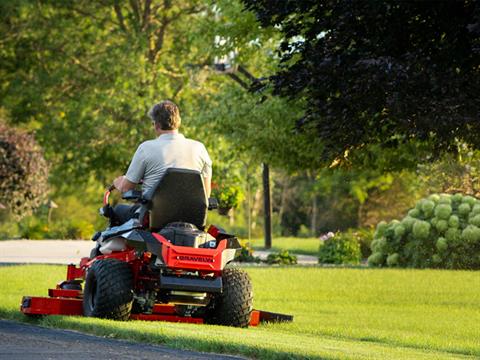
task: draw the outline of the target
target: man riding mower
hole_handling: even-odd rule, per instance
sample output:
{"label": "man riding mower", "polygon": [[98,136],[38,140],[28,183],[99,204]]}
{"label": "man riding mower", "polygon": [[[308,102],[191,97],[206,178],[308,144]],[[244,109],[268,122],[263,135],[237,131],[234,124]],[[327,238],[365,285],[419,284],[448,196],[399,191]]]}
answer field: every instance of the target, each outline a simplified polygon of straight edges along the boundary
{"label": "man riding mower", "polygon": [[84,315],[124,320],[128,319],[131,313],[151,313],[156,303],[168,303],[177,305],[177,312],[203,318],[206,323],[236,326],[248,326],[252,309],[253,293],[249,277],[243,270],[225,267],[233,259],[240,246],[237,239],[213,226],[204,229],[208,205],[200,173],[192,170],[169,168],[150,198],[144,198],[140,192],[130,191],[124,194],[123,198],[141,203],[138,220],[134,218],[119,226],[111,228],[97,235],[100,254],[89,261],[87,267],[83,303]]}
{"label": "man riding mower", "polygon": [[[89,258],[82,258],[79,267],[68,265],[67,280],[57,285],[57,289],[49,289],[49,298],[23,297],[21,311],[28,315],[62,314],[67,315],[82,315],[121,320],[133,319],[196,322],[243,327],[263,321],[289,321],[292,317],[260,311],[252,311],[253,295],[251,282],[246,272],[240,269],[227,267],[240,247],[237,238],[214,226],[206,226],[207,209],[216,207],[214,203],[209,203],[211,171],[211,161],[205,148],[200,142],[184,138],[177,130],[180,124],[179,112],[175,104],[168,101],[155,105],[150,112],[158,138],[142,143],[136,151],[126,175],[116,178],[113,186],[122,192],[123,199],[133,201],[136,205],[111,208],[109,202],[110,188],[104,195],[103,215],[110,217],[110,225],[105,231],[97,233],[93,238],[97,243]],[[134,190],[135,185],[143,179],[142,192]]]}

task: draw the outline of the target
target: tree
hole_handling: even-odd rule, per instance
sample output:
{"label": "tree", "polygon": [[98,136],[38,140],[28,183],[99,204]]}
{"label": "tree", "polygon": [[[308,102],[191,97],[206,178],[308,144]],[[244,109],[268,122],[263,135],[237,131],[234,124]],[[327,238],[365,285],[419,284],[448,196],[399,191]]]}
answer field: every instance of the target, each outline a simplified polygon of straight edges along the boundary
{"label": "tree", "polygon": [[[135,149],[139,143],[154,136],[146,116],[147,110],[154,102],[167,98],[179,103],[187,134],[205,135],[195,124],[196,114],[205,104],[206,96],[211,92],[204,79],[210,75],[215,56],[221,56],[240,48],[244,49],[240,58],[256,51],[254,46],[243,46],[257,37],[254,17],[251,13],[234,23],[230,20],[242,11],[242,7],[238,2],[220,1],[215,4],[205,0],[136,0],[124,2],[110,0],[98,2],[81,1],[16,1],[0,3],[0,104],[8,112],[11,122],[36,131],[38,140],[45,150],[45,155],[52,164],[52,180],[57,187],[64,186],[66,177],[74,185],[82,184],[91,176],[104,182],[111,178],[113,172],[125,171]],[[223,37],[229,41],[215,41],[216,37]]]}
{"label": "tree", "polygon": [[458,139],[480,148],[480,102],[478,96],[480,89],[480,5],[474,1],[450,2],[422,1],[359,1],[337,0],[326,1],[300,0],[243,0],[246,8],[254,12],[263,27],[278,27],[284,36],[278,50],[280,57],[280,70],[270,78],[275,94],[305,101],[304,114],[297,122],[298,127],[319,137],[325,145],[318,156],[328,162],[348,159],[353,150],[365,149],[371,144],[380,144],[382,148],[393,148],[412,141],[427,144],[430,152],[456,151]]}
{"label": "tree", "polygon": [[29,214],[46,200],[47,190],[48,167],[41,149],[36,142],[33,135],[22,131],[7,127],[4,123],[0,122],[0,202],[8,207],[16,218],[21,218]]}

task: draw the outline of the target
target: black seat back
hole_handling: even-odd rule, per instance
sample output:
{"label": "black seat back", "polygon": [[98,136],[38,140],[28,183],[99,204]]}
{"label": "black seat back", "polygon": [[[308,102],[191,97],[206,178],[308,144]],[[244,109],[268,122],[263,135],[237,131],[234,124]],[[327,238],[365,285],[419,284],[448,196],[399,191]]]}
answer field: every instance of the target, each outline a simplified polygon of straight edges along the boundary
{"label": "black seat back", "polygon": [[173,168],[169,168],[160,180],[152,194],[148,196],[150,212],[150,228],[155,231],[159,230],[169,223],[176,222],[185,222],[190,223],[201,229],[205,226],[208,206],[208,202],[204,188],[203,178],[200,172],[192,170]]}

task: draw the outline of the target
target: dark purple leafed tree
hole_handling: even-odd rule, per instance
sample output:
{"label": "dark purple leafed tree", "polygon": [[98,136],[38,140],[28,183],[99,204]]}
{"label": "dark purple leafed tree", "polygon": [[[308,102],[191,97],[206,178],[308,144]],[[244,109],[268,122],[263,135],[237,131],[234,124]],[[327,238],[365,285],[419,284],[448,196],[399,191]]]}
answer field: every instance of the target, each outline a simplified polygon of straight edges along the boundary
{"label": "dark purple leafed tree", "polygon": [[393,148],[403,143],[418,140],[427,144],[430,152],[456,151],[458,140],[480,149],[480,4],[475,1],[364,1],[340,0],[334,1],[300,0],[243,0],[246,9],[255,12],[262,27],[276,26],[285,36],[278,49],[282,67],[270,80],[277,95],[306,100],[304,117],[298,120],[297,127],[316,134],[326,143],[321,155],[326,161],[341,158],[350,150],[357,149],[373,144]]}
{"label": "dark purple leafed tree", "polygon": [[6,206],[17,219],[29,214],[46,200],[47,190],[48,167],[40,147],[35,141],[34,136],[25,132],[11,128],[0,122],[0,203]]}

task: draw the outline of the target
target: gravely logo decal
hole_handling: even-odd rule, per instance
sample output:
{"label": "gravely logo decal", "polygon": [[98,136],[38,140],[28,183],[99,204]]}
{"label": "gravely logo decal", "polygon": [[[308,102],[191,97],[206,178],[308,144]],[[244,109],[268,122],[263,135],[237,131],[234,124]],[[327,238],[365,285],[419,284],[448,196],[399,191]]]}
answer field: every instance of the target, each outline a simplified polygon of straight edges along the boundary
{"label": "gravely logo decal", "polygon": [[176,259],[181,260],[187,261],[204,262],[213,263],[214,261],[212,258],[196,256],[181,255],[176,257],[178,258]]}

